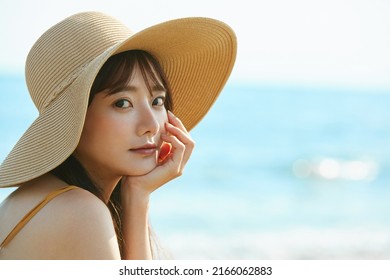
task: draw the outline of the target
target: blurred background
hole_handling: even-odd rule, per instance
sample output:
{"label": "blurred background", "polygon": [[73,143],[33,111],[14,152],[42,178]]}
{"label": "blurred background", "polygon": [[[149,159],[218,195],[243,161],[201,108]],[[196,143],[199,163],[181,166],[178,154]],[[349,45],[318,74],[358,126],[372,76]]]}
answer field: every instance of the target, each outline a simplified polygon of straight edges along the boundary
{"label": "blurred background", "polygon": [[[152,224],[165,250],[177,259],[386,259],[390,258],[390,89],[390,2],[386,0],[345,0],[205,1],[152,0],[138,1],[39,1],[3,0],[0,5],[0,122],[0,162],[4,159],[15,143],[38,114],[29,97],[24,80],[24,61],[33,43],[47,28],[73,13],[89,10],[99,10],[115,16],[137,31],[156,23],[174,18],[190,16],[212,17],[227,22],[236,32],[239,44],[236,66],[220,98],[203,121],[191,132],[197,147],[183,175],[157,191],[152,197],[151,216]],[[13,189],[0,189],[1,200]]]}

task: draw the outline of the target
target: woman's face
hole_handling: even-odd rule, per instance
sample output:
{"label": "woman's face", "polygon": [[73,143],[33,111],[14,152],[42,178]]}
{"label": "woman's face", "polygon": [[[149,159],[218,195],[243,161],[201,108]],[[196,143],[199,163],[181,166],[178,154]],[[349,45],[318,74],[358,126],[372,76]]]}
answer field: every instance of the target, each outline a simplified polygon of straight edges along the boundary
{"label": "woman's face", "polygon": [[152,87],[152,93],[149,92],[141,73],[137,66],[130,81],[115,93],[109,94],[102,92],[96,94],[88,109],[81,138],[75,153],[76,157],[91,175],[104,176],[130,176],[143,175],[154,169],[158,163],[158,156],[162,141],[159,136],[165,132],[165,124],[167,120],[167,114],[164,104],[166,93],[160,86]]}

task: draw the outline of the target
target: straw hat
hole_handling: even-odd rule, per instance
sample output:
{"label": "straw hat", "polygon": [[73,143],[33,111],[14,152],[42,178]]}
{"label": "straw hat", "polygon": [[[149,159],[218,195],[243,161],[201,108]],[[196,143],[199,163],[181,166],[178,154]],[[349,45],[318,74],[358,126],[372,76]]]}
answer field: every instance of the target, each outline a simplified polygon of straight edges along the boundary
{"label": "straw hat", "polygon": [[206,18],[184,18],[161,23],[134,34],[120,22],[110,16],[97,12],[86,12],[70,16],[52,27],[41,36],[31,49],[26,62],[26,81],[32,99],[39,112],[39,116],[32,124],[17,143],[0,167],[0,187],[16,186],[46,173],[58,166],[73,152],[78,144],[82,130],[86,113],[90,88],[99,70],[110,56],[128,50],[138,49],[147,51],[156,57],[168,77],[172,90],[172,97],[176,115],[181,119],[188,130],[192,129],[206,114],[218,96],[226,82],[234,65],[237,47],[235,35],[229,26],[217,20]]}

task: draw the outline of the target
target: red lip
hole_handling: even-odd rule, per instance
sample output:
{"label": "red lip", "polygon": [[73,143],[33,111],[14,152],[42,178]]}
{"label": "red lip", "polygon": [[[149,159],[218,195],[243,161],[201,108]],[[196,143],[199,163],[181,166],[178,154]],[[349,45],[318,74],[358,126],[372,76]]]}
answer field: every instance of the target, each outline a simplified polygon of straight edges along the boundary
{"label": "red lip", "polygon": [[144,155],[150,155],[154,154],[157,150],[157,145],[153,144],[145,144],[145,145],[138,147],[130,149],[131,152],[133,152]]}

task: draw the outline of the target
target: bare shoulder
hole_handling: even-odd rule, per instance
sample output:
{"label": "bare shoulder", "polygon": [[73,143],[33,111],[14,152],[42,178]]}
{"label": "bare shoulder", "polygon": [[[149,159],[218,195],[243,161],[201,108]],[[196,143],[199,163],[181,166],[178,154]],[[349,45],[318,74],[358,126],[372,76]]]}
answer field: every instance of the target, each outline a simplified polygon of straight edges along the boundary
{"label": "bare shoulder", "polygon": [[79,219],[85,222],[85,220],[98,221],[102,222],[103,221],[110,222],[112,225],[112,221],[108,207],[97,197],[93,194],[83,189],[79,188],[76,188],[64,193],[59,196],[54,200],[52,205],[62,212],[68,217],[71,217],[73,221],[77,221]]}
{"label": "bare shoulder", "polygon": [[109,209],[101,200],[91,193],[79,188],[77,188],[60,195],[51,201],[48,205],[43,208],[39,218],[46,221],[45,224],[50,225],[46,230],[48,240],[53,243],[51,248],[56,249],[49,253],[54,255],[49,258],[70,259],[120,259],[118,244],[112,218]]}
{"label": "bare shoulder", "polygon": [[[120,258],[119,248],[112,218],[108,207],[97,197],[91,193],[81,188],[76,188],[69,191],[62,193],[51,200],[28,220],[0,252],[0,259],[116,259]],[[4,240],[20,222],[24,220],[24,216],[41,203],[44,198],[59,189],[67,186],[67,184],[50,175],[47,174],[22,185],[5,200],[0,208],[0,242]]]}

